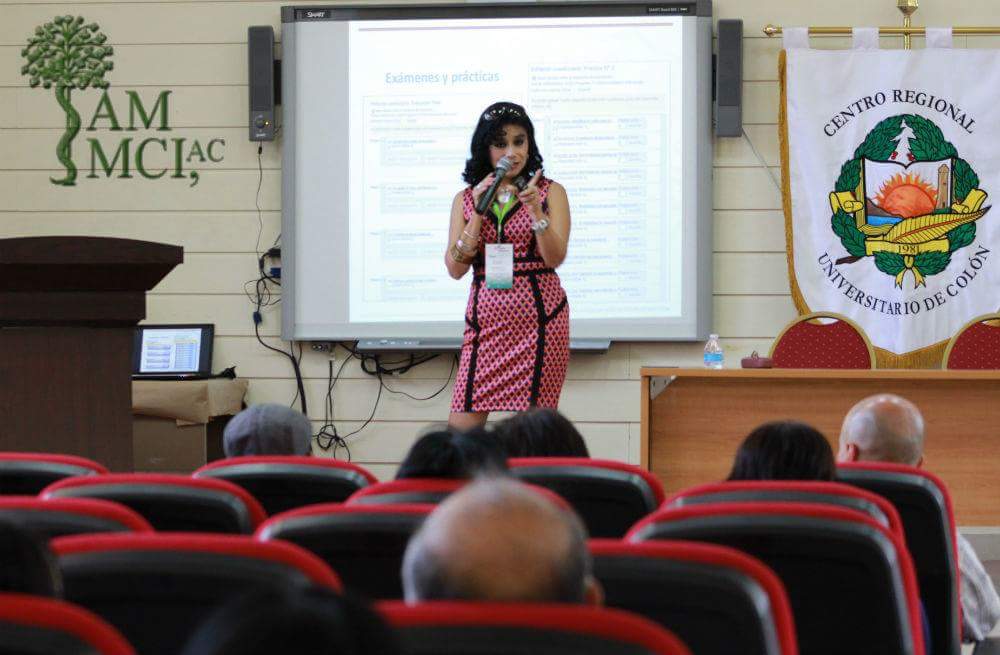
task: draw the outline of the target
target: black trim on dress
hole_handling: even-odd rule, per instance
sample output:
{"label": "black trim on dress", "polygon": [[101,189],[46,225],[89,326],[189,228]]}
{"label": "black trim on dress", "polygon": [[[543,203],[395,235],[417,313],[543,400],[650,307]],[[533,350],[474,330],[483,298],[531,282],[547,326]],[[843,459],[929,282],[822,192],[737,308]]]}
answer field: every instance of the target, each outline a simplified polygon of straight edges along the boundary
{"label": "black trim on dress", "polygon": [[544,324],[548,324],[550,322],[566,307],[568,303],[568,299],[564,292],[564,296],[561,302],[557,304],[557,305],[550,314],[544,316],[543,321]]}
{"label": "black trim on dress", "polygon": [[[516,277],[531,276],[535,276],[543,274],[554,274],[555,270],[549,267],[544,268],[516,270],[512,273]],[[485,278],[485,270],[478,270],[473,273],[474,279],[480,280]]]}
{"label": "black trim on dress", "polygon": [[480,328],[478,320],[478,298],[482,283],[482,278],[475,277],[473,281],[474,289],[473,293],[471,317],[466,321],[473,331],[467,375],[466,383],[464,407],[466,412],[472,412],[474,383],[479,344],[479,340]]}
{"label": "black trim on dress", "polygon": [[546,316],[543,298],[537,276],[529,276],[533,296],[538,316],[538,329],[534,367],[528,403],[529,407],[536,407],[540,393],[540,389],[543,372],[546,326]]}

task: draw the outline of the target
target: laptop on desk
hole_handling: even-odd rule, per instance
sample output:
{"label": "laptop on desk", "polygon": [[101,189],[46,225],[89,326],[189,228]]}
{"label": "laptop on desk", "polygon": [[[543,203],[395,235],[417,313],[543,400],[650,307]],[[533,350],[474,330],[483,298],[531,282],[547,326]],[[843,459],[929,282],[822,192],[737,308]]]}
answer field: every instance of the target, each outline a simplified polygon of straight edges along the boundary
{"label": "laptop on desk", "polygon": [[192,380],[211,378],[211,373],[214,325],[210,324],[179,324],[177,325],[141,325],[136,327],[133,350],[133,380]]}

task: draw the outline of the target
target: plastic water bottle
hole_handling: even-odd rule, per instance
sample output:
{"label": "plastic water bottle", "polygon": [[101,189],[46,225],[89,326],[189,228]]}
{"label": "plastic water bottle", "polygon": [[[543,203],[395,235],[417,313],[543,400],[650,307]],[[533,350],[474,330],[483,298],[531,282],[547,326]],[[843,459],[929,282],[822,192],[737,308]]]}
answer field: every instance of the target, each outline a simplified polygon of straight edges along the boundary
{"label": "plastic water bottle", "polygon": [[719,343],[719,336],[711,333],[704,349],[704,367],[712,369],[723,369],[723,351]]}

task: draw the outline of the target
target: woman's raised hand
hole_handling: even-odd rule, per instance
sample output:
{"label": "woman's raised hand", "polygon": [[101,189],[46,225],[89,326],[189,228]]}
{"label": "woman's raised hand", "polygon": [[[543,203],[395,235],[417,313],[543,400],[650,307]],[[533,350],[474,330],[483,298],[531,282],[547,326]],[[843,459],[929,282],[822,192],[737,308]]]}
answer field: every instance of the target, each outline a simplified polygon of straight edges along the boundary
{"label": "woman's raised hand", "polygon": [[543,172],[539,169],[531,179],[527,186],[518,195],[519,199],[526,208],[537,218],[542,214],[541,199],[541,195],[537,185]]}
{"label": "woman's raised hand", "polygon": [[473,202],[473,206],[478,205],[479,199],[488,189],[495,179],[495,173],[491,173],[473,187],[472,186]]}

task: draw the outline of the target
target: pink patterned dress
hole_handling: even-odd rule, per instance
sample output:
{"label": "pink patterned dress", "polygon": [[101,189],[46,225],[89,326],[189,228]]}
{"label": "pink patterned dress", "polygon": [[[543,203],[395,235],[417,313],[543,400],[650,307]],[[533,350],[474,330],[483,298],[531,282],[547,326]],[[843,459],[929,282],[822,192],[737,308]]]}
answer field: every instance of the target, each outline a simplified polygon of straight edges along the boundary
{"label": "pink patterned dress", "polygon": [[[536,406],[557,408],[569,358],[569,308],[566,295],[556,271],[546,265],[538,250],[535,236],[531,228],[533,219],[528,209],[519,203],[509,210],[503,223],[503,242],[514,244],[514,270],[513,287],[509,289],[489,289],[485,281],[485,244],[497,242],[497,218],[491,209],[483,220],[480,250],[473,264],[473,277],[465,319],[466,324],[458,373],[454,387],[451,412],[521,411]],[[465,221],[469,221],[474,214],[472,190],[467,188],[463,196]],[[544,209],[551,181],[543,177],[538,186]]]}

